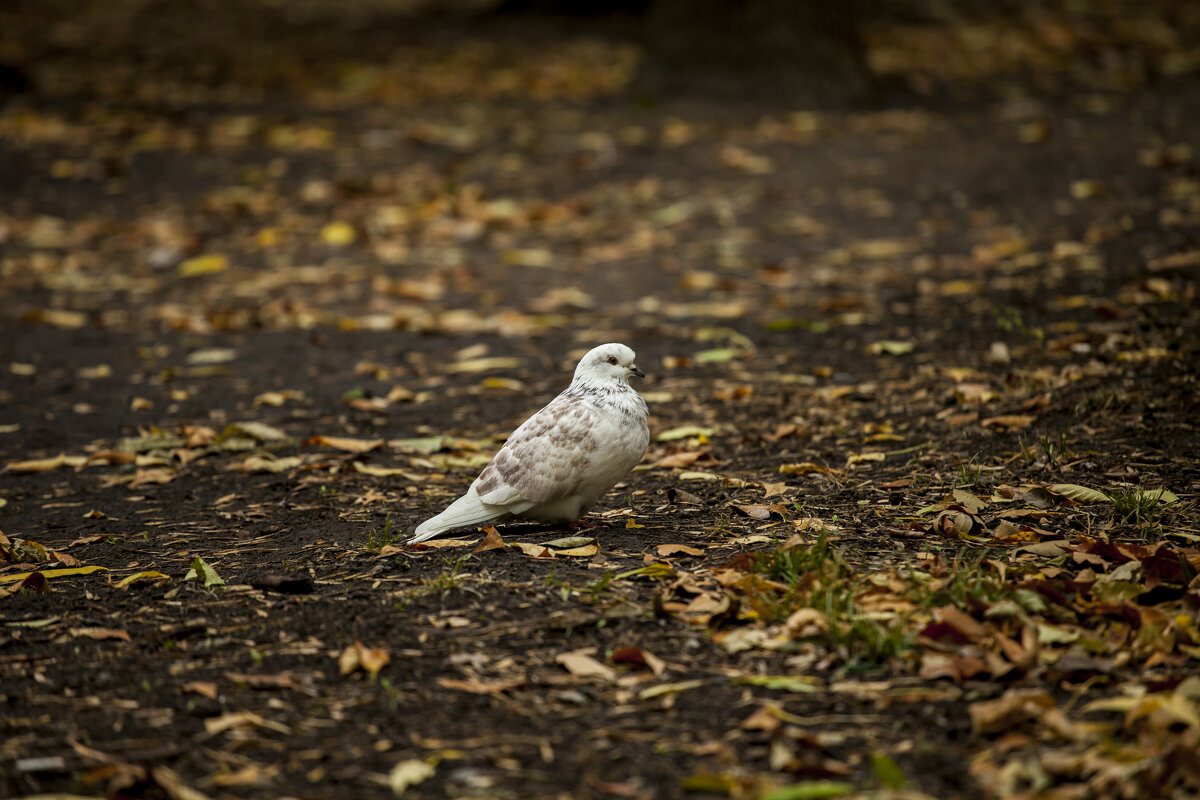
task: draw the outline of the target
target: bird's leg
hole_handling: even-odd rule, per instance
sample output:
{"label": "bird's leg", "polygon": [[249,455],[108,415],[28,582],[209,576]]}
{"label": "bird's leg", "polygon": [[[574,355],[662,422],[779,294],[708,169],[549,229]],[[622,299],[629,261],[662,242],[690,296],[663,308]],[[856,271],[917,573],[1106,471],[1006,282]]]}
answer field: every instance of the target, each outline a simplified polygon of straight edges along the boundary
{"label": "bird's leg", "polygon": [[572,521],[567,523],[569,530],[573,533],[583,530],[587,530],[601,527],[605,527],[603,523],[595,522],[589,522],[580,518],[580,520]]}

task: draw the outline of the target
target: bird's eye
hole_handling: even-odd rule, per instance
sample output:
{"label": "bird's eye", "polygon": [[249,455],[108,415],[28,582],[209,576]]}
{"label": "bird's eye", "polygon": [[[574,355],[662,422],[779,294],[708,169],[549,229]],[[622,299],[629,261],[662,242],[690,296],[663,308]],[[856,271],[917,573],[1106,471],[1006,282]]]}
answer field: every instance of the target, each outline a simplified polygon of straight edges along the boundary
{"label": "bird's eye", "polygon": [[618,364],[618,360],[616,357],[612,357],[610,356],[607,360],[609,364],[614,365]]}

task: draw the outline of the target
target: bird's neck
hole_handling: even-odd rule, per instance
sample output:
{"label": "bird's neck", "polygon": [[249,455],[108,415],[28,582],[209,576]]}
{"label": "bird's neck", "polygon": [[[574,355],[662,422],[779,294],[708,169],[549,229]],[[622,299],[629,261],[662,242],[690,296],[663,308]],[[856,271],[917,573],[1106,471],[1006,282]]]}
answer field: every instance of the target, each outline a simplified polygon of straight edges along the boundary
{"label": "bird's neck", "polygon": [[595,405],[603,407],[608,406],[626,407],[633,411],[640,409],[643,415],[647,412],[644,400],[628,382],[621,380],[601,381],[584,377],[576,377],[566,390],[565,394],[580,398]]}

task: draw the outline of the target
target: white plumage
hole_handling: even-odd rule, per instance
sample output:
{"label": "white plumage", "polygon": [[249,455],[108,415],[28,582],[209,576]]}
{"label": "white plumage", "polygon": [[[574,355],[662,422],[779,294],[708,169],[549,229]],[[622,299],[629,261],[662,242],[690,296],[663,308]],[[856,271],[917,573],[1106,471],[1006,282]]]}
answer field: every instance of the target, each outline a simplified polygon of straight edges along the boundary
{"label": "white plumage", "polygon": [[621,343],[608,343],[592,349],[580,361],[568,388],[517,428],[464,494],[439,514],[418,525],[409,544],[420,542],[457,529],[515,516],[546,522],[566,522],[578,520],[594,503],[640,461],[649,443],[646,403],[628,382],[631,376],[645,377],[635,363],[635,352]]}

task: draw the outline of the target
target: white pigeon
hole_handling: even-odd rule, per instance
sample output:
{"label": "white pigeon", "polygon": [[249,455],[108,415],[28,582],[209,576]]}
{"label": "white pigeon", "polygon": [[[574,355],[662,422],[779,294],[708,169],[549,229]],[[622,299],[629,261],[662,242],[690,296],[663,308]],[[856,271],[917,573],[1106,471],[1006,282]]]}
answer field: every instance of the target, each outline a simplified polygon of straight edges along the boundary
{"label": "white pigeon", "polygon": [[593,348],[580,360],[569,387],[517,428],[464,494],[442,512],[419,525],[409,543],[417,543],[454,530],[516,516],[551,523],[576,521],[641,460],[649,441],[646,401],[629,385],[630,376],[645,377],[635,363],[635,352],[623,343],[609,343]]}

